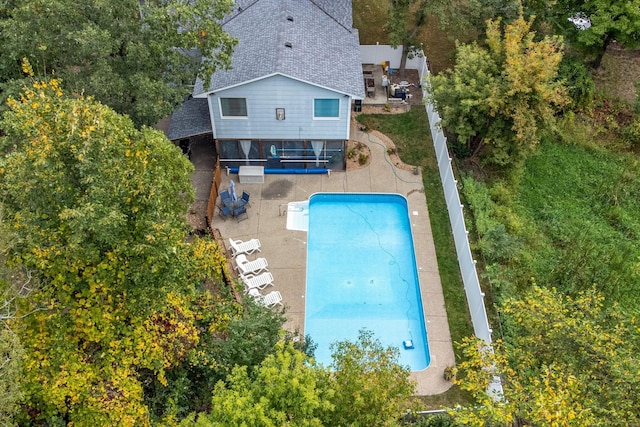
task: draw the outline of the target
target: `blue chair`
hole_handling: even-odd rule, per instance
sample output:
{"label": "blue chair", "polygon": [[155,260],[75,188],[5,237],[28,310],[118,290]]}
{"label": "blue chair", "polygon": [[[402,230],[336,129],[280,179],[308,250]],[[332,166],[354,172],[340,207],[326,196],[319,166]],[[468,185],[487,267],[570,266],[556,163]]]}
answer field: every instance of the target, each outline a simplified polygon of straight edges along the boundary
{"label": "blue chair", "polygon": [[242,207],[246,206],[249,207],[251,206],[249,201],[250,199],[250,194],[245,191],[243,191],[242,197],[236,201],[236,203],[238,207]]}
{"label": "blue chair", "polygon": [[236,217],[237,221],[239,222],[244,219],[248,219],[248,214],[245,207],[241,206],[233,210],[233,216]]}
{"label": "blue chair", "polygon": [[226,205],[225,201],[227,201],[231,202],[231,196],[228,190],[223,190],[220,194],[220,198],[223,204]]}
{"label": "blue chair", "polygon": [[226,207],[228,206],[222,205],[224,206],[219,206],[219,213],[220,217],[224,220],[228,219],[229,217],[233,215],[233,213],[230,208]]}
{"label": "blue chair", "polygon": [[250,194],[245,191],[244,190],[241,198],[247,206],[250,207],[251,205],[249,201],[250,197]]}

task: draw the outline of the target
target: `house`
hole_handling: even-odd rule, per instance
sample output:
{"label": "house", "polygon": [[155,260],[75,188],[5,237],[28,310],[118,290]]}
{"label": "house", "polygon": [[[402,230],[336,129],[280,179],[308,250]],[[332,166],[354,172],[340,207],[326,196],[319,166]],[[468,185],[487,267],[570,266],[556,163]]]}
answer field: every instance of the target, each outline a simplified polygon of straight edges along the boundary
{"label": "house", "polygon": [[[345,169],[345,145],[350,133],[352,102],[365,98],[358,31],[352,27],[351,0],[238,0],[221,27],[239,40],[232,57],[232,69],[216,71],[209,82],[196,81],[193,97],[174,113],[168,133],[169,139],[176,140],[211,131],[222,166],[235,167],[242,165],[264,166],[265,171],[291,173]],[[208,122],[202,115],[208,109]]]}

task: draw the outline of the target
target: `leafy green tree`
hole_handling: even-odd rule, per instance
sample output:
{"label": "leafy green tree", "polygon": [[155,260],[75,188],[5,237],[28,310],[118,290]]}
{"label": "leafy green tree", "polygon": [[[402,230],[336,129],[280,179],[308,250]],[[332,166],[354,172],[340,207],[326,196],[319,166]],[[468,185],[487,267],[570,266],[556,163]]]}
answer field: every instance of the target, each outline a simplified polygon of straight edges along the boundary
{"label": "leafy green tree", "polygon": [[567,93],[572,102],[566,108],[581,109],[591,106],[595,97],[595,84],[591,74],[584,62],[578,58],[565,55],[559,67],[558,74],[558,79],[564,83],[567,89]]}
{"label": "leafy green tree", "polygon": [[[274,353],[270,355],[252,372],[245,366],[236,366],[227,380],[218,383],[213,392],[213,400],[210,414],[198,416],[196,425],[205,426],[249,425],[256,426],[385,426],[400,425],[400,419],[410,409],[415,385],[409,378],[409,368],[398,365],[399,350],[392,348],[384,348],[371,332],[362,330],[356,342],[337,342],[332,349],[333,366],[331,370],[318,365],[304,352],[296,349],[292,342],[279,342]],[[184,421],[182,425],[191,425],[195,416]]]}
{"label": "leafy green tree", "polygon": [[200,240],[187,244],[185,214],[192,192],[189,176],[192,166],[162,134],[146,127],[137,131],[130,120],[89,98],[66,99],[57,80],[36,83],[17,100],[11,99],[2,123],[6,136],[1,139],[0,180],[6,225],[18,236],[7,255],[7,264],[23,266],[40,280],[40,286],[18,306],[16,329],[23,346],[22,423],[72,423],[76,425],[148,425],[151,419],[144,384],[153,379],[168,387],[167,373],[181,366],[214,366],[215,358],[203,337],[224,332],[231,318],[240,311],[222,285],[215,295],[203,289],[203,283],[219,284],[226,259],[214,241]]}
{"label": "leafy green tree", "polygon": [[[603,310],[604,297],[594,291],[583,292],[575,298],[565,297],[555,290],[535,286],[521,299],[508,299],[501,310],[505,316],[505,341],[495,343],[493,352],[476,340],[467,340],[461,345],[466,358],[459,366],[460,374],[456,380],[463,389],[470,391],[477,400],[476,406],[451,411],[463,424],[481,426],[494,423],[498,425],[617,426],[636,425],[640,420],[637,399],[640,388],[640,379],[637,374],[637,355],[640,350],[636,332],[638,327],[636,319],[619,312],[615,306],[609,310]],[[487,393],[487,387],[494,375],[501,375],[505,393],[504,397],[496,399]]]}
{"label": "leafy green tree", "polygon": [[15,417],[18,412],[18,405],[22,397],[20,387],[20,380],[22,375],[22,371],[20,365],[24,349],[15,333],[8,328],[5,324],[2,323],[0,331],[0,425],[5,426],[13,426]]}
{"label": "leafy green tree", "polygon": [[130,116],[137,125],[152,125],[169,113],[186,96],[198,73],[205,79],[217,69],[228,67],[235,40],[221,30],[220,20],[233,4],[230,0],[171,0],[163,1],[113,0],[106,2],[99,0],[10,0],[0,3],[0,32],[3,36],[0,46],[0,83],[5,83],[5,92],[12,86],[10,81],[23,78],[19,62],[26,57],[33,64],[38,76],[44,76],[54,72],[56,76],[62,78],[67,92],[90,95],[119,112]]}
{"label": "leafy green tree", "polygon": [[[329,372],[315,365],[306,354],[294,348],[293,343],[279,342],[274,353],[269,355],[256,370],[254,378],[250,377],[246,366],[236,366],[227,380],[228,385],[221,381],[215,386],[210,414],[199,416],[196,426],[238,426],[242,425],[261,426],[323,426],[322,415],[334,409],[331,400],[333,393],[332,384]],[[184,425],[193,425],[191,420],[185,420]]]}
{"label": "leafy green tree", "polygon": [[554,121],[554,113],[568,102],[563,84],[556,79],[559,64],[562,58],[562,39],[555,37],[535,41],[535,33],[530,31],[532,20],[527,21],[521,17],[501,29],[500,20],[487,22],[486,49],[474,44],[457,46],[456,68],[431,78],[432,98],[442,117],[442,126],[452,133],[471,156],[482,154],[486,161],[499,165],[514,165],[523,159],[538,143],[540,128],[550,127]]}
{"label": "leafy green tree", "polygon": [[482,33],[485,27],[487,20],[494,19],[501,19],[508,23],[523,14],[523,2],[526,6],[527,1],[511,0],[470,0],[463,2],[454,2],[443,0],[437,0],[428,2],[428,14],[436,16],[441,29],[445,30],[451,34],[455,34],[457,38],[464,40],[469,40]]}
{"label": "leafy green tree", "polygon": [[258,367],[268,354],[272,353],[275,345],[281,338],[281,329],[286,320],[282,311],[266,310],[262,306],[248,305],[241,317],[237,317],[231,320],[224,339],[218,339],[213,344],[216,349],[220,380],[229,375],[235,365],[251,367]]}
{"label": "leafy green tree", "polygon": [[334,371],[334,386],[335,394],[332,400],[336,409],[329,414],[329,421],[324,425],[341,426],[381,426],[396,425],[399,419],[411,406],[411,399],[416,385],[409,379],[410,367],[398,365],[399,349],[392,347],[383,347],[379,340],[375,339],[371,331],[361,330],[356,342],[342,341],[332,345],[332,367]]}
{"label": "leafy green tree", "polygon": [[[593,67],[597,69],[600,65],[607,48],[614,40],[631,49],[640,46],[640,0],[628,0],[624,1],[614,0],[559,0],[559,13],[563,18],[564,26],[570,28],[568,32],[576,43],[594,55]],[[568,19],[577,16],[584,17],[589,19],[591,26],[585,29],[579,29],[569,23]]]}
{"label": "leafy green tree", "polygon": [[[194,360],[179,365],[167,371],[166,376],[168,384],[164,384],[152,375],[148,375],[145,384],[145,395],[149,397],[148,402],[152,413],[166,414],[174,413],[177,419],[183,418],[193,411],[208,411],[211,406],[211,392],[218,381],[224,381],[232,372],[234,367],[239,366],[246,368],[249,375],[253,376],[255,371],[266,357],[274,352],[275,345],[282,337],[282,327],[286,319],[282,312],[270,309],[254,304],[248,298],[241,314],[230,319],[227,327],[212,334],[201,334],[198,346],[201,353],[215,357],[211,360],[203,360],[201,356]],[[208,309],[211,313],[217,311],[215,306]],[[202,322],[202,327],[206,326],[206,322]]]}

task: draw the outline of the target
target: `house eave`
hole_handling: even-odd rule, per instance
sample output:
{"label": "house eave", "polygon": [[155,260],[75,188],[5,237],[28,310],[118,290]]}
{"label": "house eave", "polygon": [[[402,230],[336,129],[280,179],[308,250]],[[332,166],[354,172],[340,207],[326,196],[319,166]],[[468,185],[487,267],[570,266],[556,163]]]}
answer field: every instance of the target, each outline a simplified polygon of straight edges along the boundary
{"label": "house eave", "polygon": [[231,85],[225,87],[221,87],[214,90],[211,90],[194,95],[194,98],[207,98],[211,94],[217,93],[254,82],[259,81],[276,76],[281,76],[307,84],[313,86],[331,91],[339,94],[348,96],[352,99],[357,100],[365,99],[362,96],[338,90],[337,89],[321,85],[280,72],[275,72],[257,78],[241,82]]}

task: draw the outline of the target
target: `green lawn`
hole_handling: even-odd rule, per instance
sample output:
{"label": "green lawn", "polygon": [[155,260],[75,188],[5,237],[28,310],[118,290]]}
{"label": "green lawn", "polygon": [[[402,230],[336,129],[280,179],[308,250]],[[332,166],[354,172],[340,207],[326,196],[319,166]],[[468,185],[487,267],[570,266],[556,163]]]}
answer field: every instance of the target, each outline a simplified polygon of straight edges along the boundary
{"label": "green lawn", "polygon": [[[442,189],[425,108],[413,107],[409,113],[382,115],[359,115],[357,119],[370,130],[375,129],[390,137],[397,146],[399,156],[405,163],[420,166],[423,173],[423,181],[429,208],[429,213],[439,269],[445,300],[449,324],[453,341],[457,342],[462,338],[473,334],[463,285],[460,273],[447,210]],[[469,399],[458,387],[454,386],[444,395],[424,397],[423,402],[429,409],[436,409],[442,406],[452,406],[458,403],[463,403]]]}

